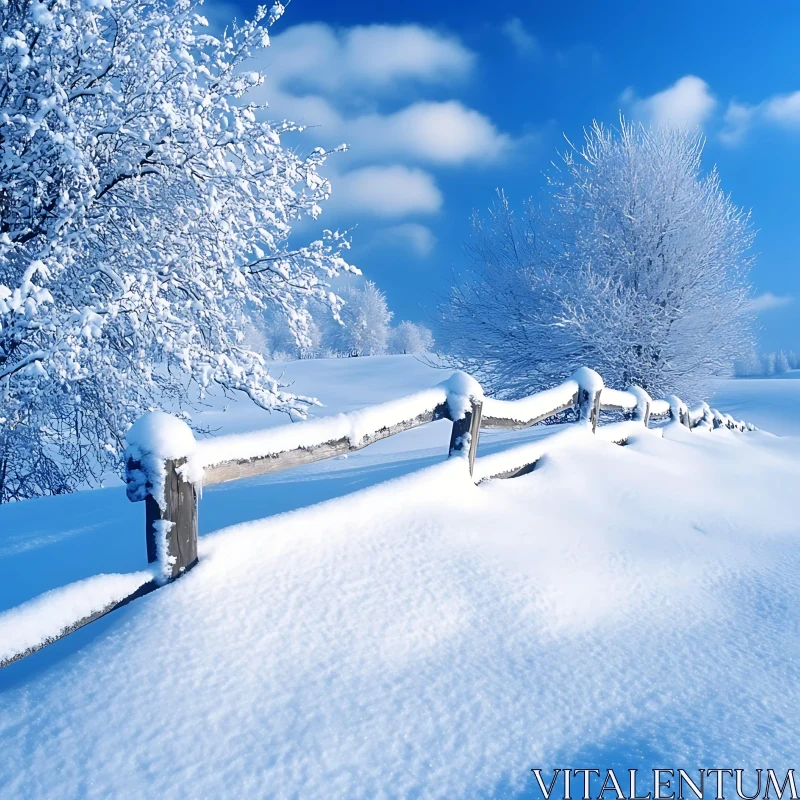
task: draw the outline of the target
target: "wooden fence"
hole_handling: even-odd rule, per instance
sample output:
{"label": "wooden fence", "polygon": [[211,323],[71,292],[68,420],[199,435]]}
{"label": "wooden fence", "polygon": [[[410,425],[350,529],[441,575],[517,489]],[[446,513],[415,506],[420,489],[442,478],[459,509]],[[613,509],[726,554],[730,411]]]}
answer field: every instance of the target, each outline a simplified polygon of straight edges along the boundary
{"label": "wooden fence", "polygon": [[[688,428],[755,430],[754,426],[732,419],[704,403],[691,410],[676,396],[655,401],[639,386],[623,392],[606,387],[598,374],[584,367],[561,385],[513,402],[485,398],[477,381],[460,372],[436,388],[350,414],[282,426],[260,432],[203,440],[183,453],[171,453],[167,459],[129,447],[126,463],[128,498],[145,503],[147,562],[160,564],[155,579],[139,587],[132,595],[93,612],[42,642],[0,662],[0,668],[30,654],[115,609],[180,577],[197,563],[198,490],[236,479],[253,477],[351,453],[396,434],[446,418],[452,423],[448,455],[462,458],[470,475],[478,481],[516,477],[531,471],[548,446],[549,438],[533,449],[523,447],[477,460],[482,466],[476,479],[476,460],[481,430],[517,430],[530,427],[569,409],[578,409],[576,424],[595,434],[602,412],[614,412],[646,427],[656,420],[671,420]],[[632,423],[606,438],[625,445]],[[185,429],[190,442],[193,438],[183,422],[153,411]],[[601,426],[604,432],[615,426]]]}
{"label": "wooden fence", "polygon": [[[446,382],[433,390],[372,408],[372,416],[381,422],[371,431],[333,437],[324,420],[284,426],[285,430],[316,425],[320,431],[291,449],[281,449],[281,429],[270,429],[261,445],[241,447],[250,435],[229,436],[232,447],[218,446],[226,437],[213,440],[213,452],[197,453],[163,461],[163,494],[152,491],[128,493],[131,499],[146,501],[146,533],[148,561],[156,561],[162,552],[165,580],[174,580],[197,562],[198,488],[270,473],[351,453],[385,438],[444,418],[452,422],[448,456],[460,455],[466,458],[469,474],[473,475],[481,430],[517,430],[530,427],[569,409],[578,409],[578,423],[596,431],[602,411],[615,411],[647,426],[653,421],[673,419],[691,430],[699,426],[744,431],[756,428],[701,404],[691,411],[677,396],[655,401],[639,386],[623,392],[605,387],[599,374],[584,368],[559,386],[517,401],[500,401],[485,397],[474,379]],[[481,480],[516,477],[532,470],[532,463],[523,463],[513,468],[482,476]],[[141,482],[142,462],[132,458],[128,462],[128,474]],[[420,403],[427,407],[411,416],[402,410]],[[147,487],[160,485],[153,476],[146,476]],[[220,459],[220,452],[229,451],[230,457]],[[362,412],[339,416],[346,419]],[[618,443],[625,444],[626,435]]]}

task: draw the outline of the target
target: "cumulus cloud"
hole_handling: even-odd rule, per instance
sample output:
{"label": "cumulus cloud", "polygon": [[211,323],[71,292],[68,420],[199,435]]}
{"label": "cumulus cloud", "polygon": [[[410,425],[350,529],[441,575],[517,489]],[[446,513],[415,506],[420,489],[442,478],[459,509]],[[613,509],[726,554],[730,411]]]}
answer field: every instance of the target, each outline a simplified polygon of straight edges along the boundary
{"label": "cumulus cloud", "polygon": [[377,112],[350,116],[342,114],[325,99],[317,96],[295,97],[273,91],[270,104],[273,114],[305,125],[318,126],[314,134],[316,142],[331,146],[346,142],[351,147],[351,160],[381,159],[388,160],[404,159],[451,166],[460,165],[468,161],[482,161],[493,162],[501,159],[513,147],[511,138],[498,130],[489,118],[455,100],[440,102],[418,102],[392,113],[382,114]]}
{"label": "cumulus cloud", "polygon": [[[316,128],[312,135],[316,143],[330,148],[346,142],[351,148],[350,160],[415,161],[454,166],[470,161],[497,161],[507,153],[513,141],[498,129],[488,117],[456,100],[430,102],[420,101],[390,112],[362,108],[375,105],[370,92],[377,86],[385,88],[409,77],[432,82],[470,70],[472,55],[457,41],[417,26],[368,26],[336,32],[324,24],[300,24],[275,37],[267,55],[265,84],[254,92],[254,99],[268,103],[271,118],[285,119]],[[351,93],[365,92],[358,102],[344,101],[338,91],[328,96],[328,91],[349,83]]]}
{"label": "cumulus cloud", "polygon": [[431,253],[437,241],[436,237],[429,228],[418,223],[405,223],[383,229],[377,233],[375,239],[376,243],[406,249],[420,257],[426,257]]}
{"label": "cumulus cloud", "polygon": [[351,126],[353,147],[370,156],[401,156],[442,164],[455,165],[470,160],[495,161],[507,151],[510,145],[510,137],[499,132],[487,117],[455,100],[444,102],[418,102],[388,116],[375,114],[354,119]]}
{"label": "cumulus cloud", "polygon": [[502,27],[502,31],[512,44],[519,55],[527,57],[537,57],[541,55],[541,47],[536,37],[528,31],[522,22],[518,17],[512,17],[505,22]]}
{"label": "cumulus cloud", "polygon": [[333,203],[336,211],[348,211],[383,218],[394,218],[414,214],[430,214],[439,211],[443,200],[442,195],[431,175],[423,170],[410,168],[402,165],[368,166],[338,176],[333,183]]}
{"label": "cumulus cloud", "polygon": [[793,303],[795,298],[788,296],[777,296],[770,292],[766,292],[752,299],[748,305],[748,310],[757,313],[784,307]]}
{"label": "cumulus cloud", "polygon": [[670,125],[690,128],[703,127],[717,105],[716,99],[711,92],[708,84],[698,76],[687,75],[677,80],[673,85],[648,97],[638,98],[632,88],[627,88],[621,97],[621,101],[630,108],[633,117],[647,124],[657,127]]}
{"label": "cumulus cloud", "polygon": [[724,126],[720,134],[720,138],[725,145],[734,146],[740,143],[745,137],[752,123],[754,115],[754,107],[739,103],[731,100],[723,118]]}
{"label": "cumulus cloud", "polygon": [[[455,99],[424,101],[425,87],[435,87],[441,96],[442,88],[469,77],[476,57],[457,37],[417,25],[374,25],[337,29],[320,22],[293,26],[272,38],[271,45],[256,64],[266,75],[263,85],[253,92],[253,101],[268,104],[268,117],[314,127],[296,143],[300,147],[349,145],[349,154],[331,159],[327,167],[334,191],[325,212],[357,218],[399,219],[405,216],[436,213],[442,206],[443,196],[429,170],[434,167],[456,168],[468,163],[491,163],[502,159],[516,144],[485,115]],[[419,254],[431,250],[435,238],[425,227],[409,225],[386,234]],[[398,109],[397,91],[406,89],[413,84],[415,101]]]}
{"label": "cumulus cloud", "polygon": [[294,26],[271,38],[269,76],[279,87],[289,89],[295,93],[364,92],[395,88],[399,82],[410,81],[438,84],[465,77],[471,70],[476,56],[457,39],[418,25],[368,25],[336,30],[324,23],[309,23]]}
{"label": "cumulus cloud", "polygon": [[800,130],[800,90],[792,93],[773,96],[757,104],[748,104],[731,101],[724,117],[725,126],[721,134],[722,141],[730,145],[736,145],[742,142],[751,128],[757,124],[767,124],[790,130]]}

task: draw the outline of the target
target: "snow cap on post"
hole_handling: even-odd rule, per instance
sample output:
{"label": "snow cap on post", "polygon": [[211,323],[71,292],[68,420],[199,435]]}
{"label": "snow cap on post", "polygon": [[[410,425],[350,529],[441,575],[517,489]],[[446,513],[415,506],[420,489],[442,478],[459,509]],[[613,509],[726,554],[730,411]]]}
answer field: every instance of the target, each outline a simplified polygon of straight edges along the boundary
{"label": "snow cap on post", "polygon": [[474,378],[463,372],[457,371],[446,381],[441,384],[447,394],[448,415],[453,423],[448,456],[459,455],[466,456],[470,477],[473,473],[478,444],[484,396],[481,386]]}
{"label": "snow cap on post", "polygon": [[445,381],[441,385],[447,393],[448,410],[453,421],[464,418],[467,413],[471,412],[473,402],[483,403],[484,395],[481,385],[473,377],[462,371],[456,371]]}
{"label": "snow cap on post", "polygon": [[670,413],[671,419],[687,427],[690,427],[688,408],[687,406],[680,398],[673,394],[665,398],[670,407]]}
{"label": "snow cap on post", "polygon": [[713,430],[714,424],[714,418],[712,410],[706,401],[702,401],[701,406],[703,413],[701,424],[704,429],[709,430]]}
{"label": "snow cap on post", "polygon": [[187,458],[193,454],[196,447],[196,441],[191,429],[184,421],[162,411],[153,411],[145,414],[134,423],[126,434],[126,449],[124,454],[126,465],[127,495],[130,500],[136,502],[144,499],[146,495],[152,495],[159,504],[163,506],[163,477],[164,465],[167,460],[178,460]]}

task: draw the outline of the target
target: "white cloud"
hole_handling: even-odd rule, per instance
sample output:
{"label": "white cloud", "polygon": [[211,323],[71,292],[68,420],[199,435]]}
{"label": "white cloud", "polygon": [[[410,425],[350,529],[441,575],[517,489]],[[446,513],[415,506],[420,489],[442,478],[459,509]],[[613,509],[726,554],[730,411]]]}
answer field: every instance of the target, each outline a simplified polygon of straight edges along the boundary
{"label": "white cloud", "polygon": [[362,92],[395,88],[399,82],[408,81],[439,84],[466,77],[471,70],[476,56],[457,39],[417,25],[370,25],[337,30],[324,23],[308,23],[294,26],[271,38],[268,72],[269,79],[282,88],[297,89],[297,93]]}
{"label": "white cloud", "polygon": [[731,100],[723,118],[724,126],[720,134],[720,138],[725,145],[734,146],[740,143],[744,138],[752,123],[755,111],[753,106],[739,103]]}
{"label": "white cloud", "polygon": [[677,80],[673,85],[664,90],[646,98],[638,98],[632,89],[626,89],[620,99],[625,105],[629,105],[633,116],[644,123],[657,127],[669,125],[690,128],[702,127],[715,109],[717,102],[706,82],[697,76],[687,75]]}
{"label": "white cloud", "polygon": [[390,115],[375,114],[353,119],[350,126],[352,147],[367,156],[390,157],[401,156],[441,164],[455,165],[471,160],[497,161],[509,148],[512,142],[508,136],[499,132],[487,117],[455,100],[443,102],[418,102]]}
{"label": "white cloud", "polygon": [[757,313],[784,307],[793,303],[795,298],[788,296],[777,296],[769,291],[752,299],[748,306],[748,310]]}
{"label": "white cloud", "polygon": [[764,116],[767,120],[783,126],[795,129],[800,128],[800,91],[795,92],[787,95],[780,95],[772,97],[763,104],[763,112]]}
{"label": "white cloud", "polygon": [[440,210],[443,198],[432,176],[423,170],[410,168],[401,165],[367,166],[339,176],[333,182],[332,200],[336,211],[351,211],[383,218],[400,217],[418,213],[431,214]]}
{"label": "white cloud", "polygon": [[511,42],[519,55],[527,57],[537,57],[541,55],[541,47],[536,37],[527,30],[521,20],[517,17],[512,17],[506,21],[502,27],[502,31]]}
{"label": "white cloud", "polygon": [[440,102],[418,102],[390,114],[371,113],[346,117],[320,96],[295,97],[275,91],[270,93],[272,114],[304,125],[319,126],[313,133],[315,144],[322,143],[329,147],[344,143],[350,146],[352,159],[362,161],[368,159],[396,160],[401,159],[453,166],[470,161],[496,162],[509,152],[513,144],[509,136],[499,131],[489,118],[455,100]]}
{"label": "white cloud", "polygon": [[375,110],[374,89],[386,89],[409,78],[432,83],[468,73],[474,56],[456,40],[415,25],[394,26],[378,25],[336,31],[322,23],[298,25],[273,38],[272,45],[264,55],[265,84],[253,92],[253,100],[269,103],[271,118],[285,119],[316,128],[312,134],[315,144],[332,147],[345,143],[351,146],[350,160],[414,161],[454,166],[470,161],[497,161],[511,148],[511,138],[498,130],[488,117],[456,100],[432,102],[420,101],[388,113]]}
{"label": "white cloud", "polygon": [[789,94],[773,96],[757,104],[746,104],[731,100],[724,118],[725,126],[721,134],[722,141],[729,145],[736,145],[742,142],[751,128],[758,123],[772,125],[791,130],[800,130],[800,90]]}
{"label": "white cloud", "polygon": [[383,229],[377,233],[375,238],[376,242],[394,247],[400,247],[408,250],[420,257],[426,257],[431,253],[437,241],[436,237],[429,228],[418,223],[405,223]]}
{"label": "white cloud", "polygon": [[[350,153],[330,160],[327,169],[332,185],[332,196],[325,213],[388,219],[438,212],[444,200],[433,176],[421,167],[455,167],[470,163],[499,162],[515,145],[510,136],[498,130],[488,117],[456,100],[425,101],[424,86],[442,86],[469,76],[476,56],[456,38],[418,25],[375,25],[338,29],[319,23],[296,25],[273,37],[271,46],[254,66],[265,72],[265,83],[253,92],[252,101],[268,104],[270,119],[285,119],[314,128],[298,139],[288,135],[291,144],[303,148],[349,146]],[[408,225],[385,235],[420,254],[431,250],[436,239],[425,227]],[[396,97],[389,101],[392,90],[406,88],[413,83],[416,101],[398,109]]]}

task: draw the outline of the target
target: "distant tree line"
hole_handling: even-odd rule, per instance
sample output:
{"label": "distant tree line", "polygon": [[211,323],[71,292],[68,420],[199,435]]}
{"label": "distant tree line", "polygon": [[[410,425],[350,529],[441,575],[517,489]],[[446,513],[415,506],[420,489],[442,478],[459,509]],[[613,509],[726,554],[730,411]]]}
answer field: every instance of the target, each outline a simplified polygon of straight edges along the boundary
{"label": "distant tree line", "polygon": [[735,361],[735,376],[740,377],[768,377],[773,375],[786,373],[791,370],[800,369],[800,356],[793,351],[786,351],[781,350],[758,355],[754,350],[746,356]]}
{"label": "distant tree line", "polygon": [[371,281],[365,281],[362,287],[350,285],[339,291],[344,304],[337,318],[329,317],[314,321],[309,328],[307,341],[300,343],[283,315],[266,315],[262,326],[255,325],[251,333],[251,345],[270,359],[282,361],[318,358],[373,356],[387,354],[419,354],[430,352],[434,345],[433,335],[426,326],[405,320],[392,327],[393,313],[389,309],[385,294]]}

